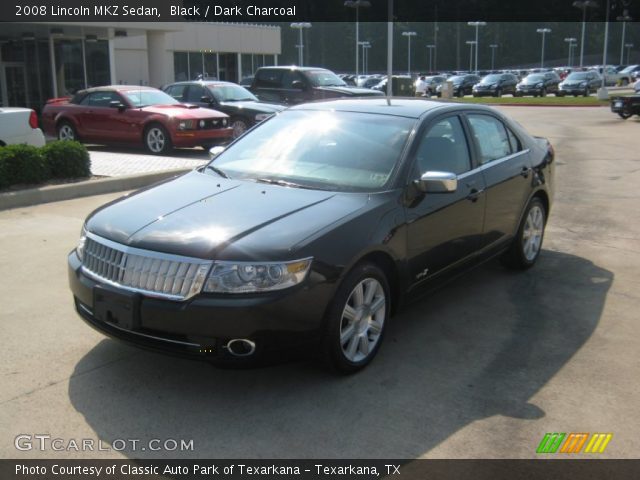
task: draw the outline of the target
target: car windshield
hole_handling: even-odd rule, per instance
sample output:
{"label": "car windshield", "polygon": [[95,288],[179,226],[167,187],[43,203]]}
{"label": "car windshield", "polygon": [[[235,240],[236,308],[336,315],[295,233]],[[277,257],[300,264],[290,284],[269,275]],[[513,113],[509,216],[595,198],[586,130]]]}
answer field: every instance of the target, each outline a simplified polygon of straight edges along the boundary
{"label": "car windshield", "polygon": [[258,100],[253,94],[243,87],[236,85],[208,85],[207,87],[214,97],[218,102],[249,101],[256,101]]}
{"label": "car windshield", "polygon": [[566,80],[584,80],[588,78],[588,76],[587,72],[573,72],[567,76]]}
{"label": "car windshield", "polygon": [[168,94],[158,90],[148,90],[143,89],[139,90],[131,90],[122,92],[133,107],[138,108],[151,105],[170,105],[179,104],[179,102]]}
{"label": "car windshield", "polygon": [[464,80],[465,76],[452,76],[454,77],[450,77],[448,80],[454,83],[454,84],[459,83],[460,83]]}
{"label": "car windshield", "polygon": [[331,71],[321,70],[313,70],[304,72],[311,82],[313,86],[346,86],[346,83]]}
{"label": "car windshield", "polygon": [[533,74],[526,77],[523,82],[526,83],[533,83],[542,82],[544,79],[544,75],[540,74]]}
{"label": "car windshield", "polygon": [[233,178],[294,184],[306,188],[341,191],[374,191],[383,188],[389,180],[397,164],[410,132],[414,128],[415,120],[401,117],[349,112],[291,110],[275,117],[246,134],[215,159],[211,165]]}
{"label": "car windshield", "polygon": [[630,65],[623,69],[620,73],[632,73],[637,67],[638,69],[638,65]]}
{"label": "car windshield", "polygon": [[489,84],[494,83],[500,80],[502,76],[503,75],[498,74],[494,74],[492,75],[488,75],[483,78],[480,83],[485,84]]}

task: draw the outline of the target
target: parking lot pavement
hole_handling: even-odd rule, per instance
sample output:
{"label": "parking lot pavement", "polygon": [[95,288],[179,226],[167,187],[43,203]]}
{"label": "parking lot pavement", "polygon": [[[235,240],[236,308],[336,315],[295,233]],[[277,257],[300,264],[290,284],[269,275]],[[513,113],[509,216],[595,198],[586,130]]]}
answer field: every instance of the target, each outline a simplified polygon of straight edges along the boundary
{"label": "parking lot pavement", "polygon": [[[638,120],[622,121],[605,109],[532,108],[508,107],[503,109],[536,135],[549,136],[557,151],[557,194],[539,263],[526,273],[510,273],[493,261],[400,313],[390,325],[379,356],[365,371],[351,377],[336,377],[312,364],[298,362],[242,371],[217,369],[202,363],[149,353],[109,340],[86,326],[74,312],[66,281],[66,254],[76,243],[83,218],[92,209],[118,196],[113,194],[0,212],[0,272],[2,348],[0,367],[0,458],[72,457],[357,458],[532,458],[545,432],[611,432],[614,436],[602,458],[636,457],[640,447],[638,405],[640,278],[640,224],[636,222],[640,165],[637,147]],[[117,439],[160,439],[193,440],[193,451],[179,452],[121,451],[15,451],[16,434],[47,434],[64,439],[100,439],[108,444]]]}
{"label": "parking lot pavement", "polygon": [[124,148],[88,145],[91,161],[91,171],[93,175],[110,177],[154,172],[182,168],[196,168],[208,161],[208,152],[198,147],[190,149],[175,149],[170,156],[160,156],[150,154],[141,149]]}

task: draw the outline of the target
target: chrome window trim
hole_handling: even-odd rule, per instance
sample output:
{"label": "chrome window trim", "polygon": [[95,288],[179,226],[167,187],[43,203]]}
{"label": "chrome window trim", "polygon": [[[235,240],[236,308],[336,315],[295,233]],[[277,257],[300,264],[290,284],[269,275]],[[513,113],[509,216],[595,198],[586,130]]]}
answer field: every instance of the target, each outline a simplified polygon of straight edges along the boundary
{"label": "chrome window trim", "polygon": [[[205,281],[213,264],[213,260],[205,260],[198,258],[171,254],[127,246],[110,240],[90,232],[86,232],[86,237],[109,248],[122,252],[124,254],[136,255],[142,257],[185,263],[196,264],[199,268],[203,266],[209,268],[205,277]],[[187,296],[157,292],[139,288],[127,286],[99,275],[86,268],[83,261],[81,269],[84,275],[102,283],[127,291],[141,294],[150,297],[175,301],[185,301],[200,293],[200,291]]]}
{"label": "chrome window trim", "polygon": [[529,153],[531,149],[525,149],[510,155],[488,162],[462,174],[458,176],[458,179],[463,179],[471,175],[485,170],[492,167],[503,163],[519,156]]}

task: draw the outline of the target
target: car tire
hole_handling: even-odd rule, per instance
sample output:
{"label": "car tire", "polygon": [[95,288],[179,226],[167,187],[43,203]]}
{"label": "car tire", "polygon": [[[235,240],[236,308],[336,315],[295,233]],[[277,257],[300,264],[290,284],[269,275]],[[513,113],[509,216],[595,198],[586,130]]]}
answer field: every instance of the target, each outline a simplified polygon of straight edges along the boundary
{"label": "car tire", "polygon": [[160,155],[168,153],[171,149],[171,139],[166,129],[161,124],[153,123],[145,128],[143,138],[145,147],[151,154]]}
{"label": "car tire", "polygon": [[625,78],[624,78],[622,79],[621,80],[621,86],[623,86],[623,87],[628,85],[629,84],[629,80]]}
{"label": "car tire", "polygon": [[233,130],[233,139],[237,138],[243,134],[249,127],[247,121],[239,117],[233,117],[230,121],[230,126]]}
{"label": "car tire", "polygon": [[633,115],[627,108],[625,108],[620,112],[618,112],[618,115],[624,120],[625,120],[629,118]]}
{"label": "car tire", "polygon": [[56,129],[57,135],[58,140],[63,141],[80,141],[78,136],[77,131],[73,125],[68,121],[63,121],[58,124]]}
{"label": "car tire", "polygon": [[502,259],[503,264],[509,268],[521,270],[527,269],[533,266],[537,260],[542,247],[546,223],[547,213],[543,203],[540,198],[534,197],[528,204],[519,227],[516,235],[509,249],[503,254]]}
{"label": "car tire", "polygon": [[355,373],[368,365],[374,358],[382,342],[390,311],[390,289],[386,275],[376,264],[364,262],[355,266],[347,275],[338,288],[327,313],[324,339],[322,347],[325,364],[332,370],[345,374]]}

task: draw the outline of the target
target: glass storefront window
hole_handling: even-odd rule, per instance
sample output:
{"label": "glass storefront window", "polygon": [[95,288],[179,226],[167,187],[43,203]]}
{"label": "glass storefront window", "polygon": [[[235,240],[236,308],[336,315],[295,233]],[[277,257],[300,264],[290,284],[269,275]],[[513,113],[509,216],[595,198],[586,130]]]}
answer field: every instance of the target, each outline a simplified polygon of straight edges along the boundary
{"label": "glass storefront window", "polygon": [[189,79],[194,80],[203,73],[203,61],[201,52],[189,52]]}
{"label": "glass storefront window", "polygon": [[54,45],[57,87],[58,89],[57,96],[67,96],[72,95],[78,90],[82,89],[85,85],[82,50],[82,40],[60,39],[56,39]]}
{"label": "glass storefront window", "polygon": [[210,78],[217,78],[218,75],[217,70],[217,63],[216,58],[217,54],[213,53],[204,53],[204,67],[206,76]]}
{"label": "glass storefront window", "polygon": [[254,74],[253,58],[256,56],[252,54],[242,54],[241,57],[242,74],[242,78],[249,76]]}
{"label": "glass storefront window", "polygon": [[174,75],[175,81],[185,81],[189,79],[188,62],[188,54],[185,52],[174,52]]}
{"label": "glass storefront window", "polygon": [[85,55],[87,78],[87,87],[103,86],[110,84],[109,52],[108,51],[108,41],[104,40],[94,42],[85,42]]}
{"label": "glass storefront window", "polygon": [[220,80],[234,82],[238,83],[237,72],[237,53],[219,53],[220,76]]}

